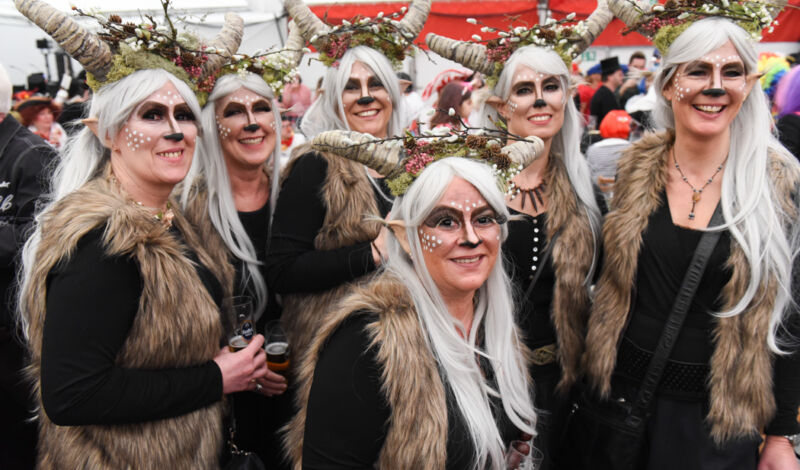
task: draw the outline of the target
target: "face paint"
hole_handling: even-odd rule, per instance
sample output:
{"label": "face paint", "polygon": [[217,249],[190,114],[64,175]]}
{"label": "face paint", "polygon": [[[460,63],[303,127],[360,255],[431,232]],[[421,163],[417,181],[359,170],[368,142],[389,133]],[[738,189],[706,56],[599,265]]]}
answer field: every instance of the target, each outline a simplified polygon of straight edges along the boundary
{"label": "face paint", "polygon": [[679,65],[672,79],[663,91],[665,97],[672,102],[672,108],[676,123],[676,128],[683,128],[697,134],[714,135],[727,130],[730,124],[737,114],[747,96],[746,92],[747,80],[744,63],[731,42],[727,43],[698,60]]}
{"label": "face paint", "polygon": [[366,133],[378,138],[385,137],[388,131],[387,127],[393,111],[393,106],[386,87],[370,68],[358,61],[353,64],[351,72],[342,94],[342,105],[345,119],[352,131]]}
{"label": "face paint", "polygon": [[274,150],[276,144],[275,119],[271,100],[243,87],[215,101],[215,116],[221,149],[228,165],[250,170],[261,167],[267,160]]}
{"label": "face paint", "polygon": [[567,94],[559,77],[555,75],[544,74],[525,66],[518,66],[512,80],[511,91],[506,105],[508,129],[512,134],[527,136],[534,135],[545,140],[550,139],[558,133],[563,125]]}
{"label": "face paint", "polygon": [[443,296],[472,293],[485,282],[494,265],[499,252],[501,228],[496,212],[483,199],[475,187],[463,179],[456,177],[450,184],[440,200],[417,231],[426,267]]}

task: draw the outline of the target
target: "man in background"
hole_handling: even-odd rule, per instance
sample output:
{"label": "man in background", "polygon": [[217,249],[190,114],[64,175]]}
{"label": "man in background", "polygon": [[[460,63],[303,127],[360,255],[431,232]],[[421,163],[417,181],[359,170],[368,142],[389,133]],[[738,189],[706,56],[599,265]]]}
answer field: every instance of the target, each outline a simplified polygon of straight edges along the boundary
{"label": "man in background", "polygon": [[624,74],[617,57],[615,56],[603,60],[600,62],[602,73],[602,84],[593,95],[590,107],[590,114],[595,117],[595,122],[598,127],[608,112],[622,108],[615,94],[616,90],[623,84],[624,78]]}

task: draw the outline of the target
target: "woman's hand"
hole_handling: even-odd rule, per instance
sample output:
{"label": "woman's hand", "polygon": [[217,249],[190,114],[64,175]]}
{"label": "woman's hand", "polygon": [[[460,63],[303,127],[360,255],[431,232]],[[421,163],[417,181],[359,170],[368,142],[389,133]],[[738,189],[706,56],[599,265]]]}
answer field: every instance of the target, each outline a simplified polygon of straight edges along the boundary
{"label": "woman's hand", "polygon": [[792,444],[788,439],[782,436],[774,436],[768,435],[759,459],[758,470],[795,470],[800,469]]}
{"label": "woman's hand", "polygon": [[256,380],[261,378],[267,373],[266,354],[262,347],[265,340],[263,336],[259,334],[254,337],[247,347],[234,353],[230,352],[227,346],[223,347],[214,359],[222,374],[223,382],[223,393],[227,394],[247,390],[254,390],[258,387]]}
{"label": "woman's hand", "polygon": [[257,383],[262,386],[262,389],[257,391],[267,396],[272,396],[279,395],[285,392],[288,386],[286,378],[279,374],[268,369],[263,377],[256,379]]}

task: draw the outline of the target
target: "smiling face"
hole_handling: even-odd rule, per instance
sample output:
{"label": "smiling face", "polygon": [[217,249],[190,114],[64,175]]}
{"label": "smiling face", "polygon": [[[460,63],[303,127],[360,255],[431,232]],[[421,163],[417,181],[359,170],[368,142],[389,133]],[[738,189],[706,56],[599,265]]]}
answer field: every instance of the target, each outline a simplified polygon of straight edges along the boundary
{"label": "smiling face", "polygon": [[425,264],[434,282],[445,299],[457,299],[473,295],[475,291],[485,283],[496,261],[500,244],[501,229],[495,212],[474,186],[461,178],[455,177],[430,214],[417,230]]}
{"label": "smiling face", "polygon": [[228,167],[237,167],[247,170],[259,167],[265,163],[274,149],[276,144],[275,121],[270,100],[246,88],[240,88],[234,92],[229,94],[215,102],[215,115],[219,140]]}
{"label": "smiling face", "polygon": [[112,154],[111,159],[113,170],[128,192],[135,197],[140,198],[150,195],[169,193],[175,184],[183,180],[187,173],[191,164],[197,135],[197,128],[194,115],[171,81],[167,83],[137,106],[120,130],[111,141]]}
{"label": "smiling face", "polygon": [[506,120],[509,132],[522,136],[537,136],[544,140],[552,139],[562,128],[564,121],[566,98],[566,93],[558,76],[541,73],[521,64],[516,70],[512,79],[511,90],[508,99],[498,110]]}
{"label": "smiling face", "polygon": [[393,109],[392,103],[388,92],[381,80],[376,76],[370,68],[360,61],[356,61],[352,66],[350,75],[342,94],[342,104],[346,121],[351,130],[372,135],[379,138],[387,137],[387,128]]}
{"label": "smiling face", "polygon": [[722,46],[695,61],[679,65],[671,81],[663,88],[663,96],[671,102],[677,132],[686,132],[702,138],[714,137],[729,132],[730,125],[738,113],[755,81],[747,78],[744,63],[732,43],[728,41]]}

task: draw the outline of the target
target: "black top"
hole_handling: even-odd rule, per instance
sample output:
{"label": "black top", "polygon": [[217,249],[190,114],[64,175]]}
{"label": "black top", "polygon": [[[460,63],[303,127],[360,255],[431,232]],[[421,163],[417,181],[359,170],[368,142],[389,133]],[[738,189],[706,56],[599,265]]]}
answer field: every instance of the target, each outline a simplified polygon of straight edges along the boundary
{"label": "black top", "polygon": [[[321,353],[315,369],[307,407],[303,451],[303,468],[309,470],[338,469],[373,469],[385,440],[391,408],[381,389],[381,368],[377,360],[377,347],[369,347],[370,341],[365,328],[376,317],[372,314],[355,314],[343,323],[330,338]],[[446,386],[448,408],[447,469],[459,470],[472,467],[474,452],[466,425],[457,409],[454,396]],[[519,438],[519,432],[503,412],[499,422],[501,435],[506,443]],[[492,412],[503,410],[499,399],[492,398]],[[491,368],[484,367],[490,381]]]}
{"label": "black top", "polygon": [[780,141],[796,158],[800,159],[800,115],[796,114],[787,114],[779,119],[777,122],[777,127],[779,134]]}
{"label": "black top", "polygon": [[[355,279],[376,269],[372,254],[371,241],[363,242],[331,250],[315,250],[314,241],[324,223],[327,210],[322,194],[327,172],[327,163],[322,156],[315,152],[310,152],[300,156],[282,185],[273,221],[272,234],[266,266],[268,286],[279,294],[325,291]],[[375,190],[375,196],[381,216],[386,217],[392,204]],[[379,180],[383,195],[390,195],[383,179]]]}
{"label": "black top", "polygon": [[[624,341],[650,353],[655,350],[674,301],[703,232],[674,225],[666,197],[662,192],[662,204],[649,218],[637,264],[638,268],[635,293],[630,322],[624,334]],[[687,366],[684,370],[703,370],[707,372],[714,349],[713,332],[717,319],[711,313],[723,308],[721,293],[732,274],[726,263],[730,253],[730,235],[726,230],[721,236],[711,255],[671,355],[670,359]],[[796,419],[800,396],[800,359],[793,356],[776,357],[774,375],[775,379],[774,392],[779,412],[767,429],[769,434],[792,434],[800,432]],[[659,391],[663,395],[686,399],[687,395],[665,389],[663,381]],[[792,289],[795,301],[800,300],[800,293],[796,284]],[[691,369],[692,365],[702,365],[704,369]]]}
{"label": "black top", "polygon": [[599,129],[603,119],[607,113],[613,110],[622,109],[618,100],[614,92],[604,85],[601,85],[596,91],[593,96],[590,105],[590,114],[597,117],[596,124],[596,128]]}
{"label": "black top", "polygon": [[[103,227],[87,233],[78,243],[74,254],[66,263],[57,265],[50,271],[47,281],[46,318],[43,328],[41,370],[42,403],[48,416],[56,425],[98,425],[123,424],[156,420],[178,416],[206,406],[222,398],[222,378],[220,370],[213,361],[191,367],[152,370],[122,368],[115,362],[125,342],[138,310],[143,284],[137,261],[129,257],[106,255],[102,241]],[[222,288],[212,273],[201,264],[194,253],[189,250],[188,254],[196,265],[198,274],[218,305],[222,299]]]}
{"label": "black top", "polygon": [[[526,346],[533,349],[556,342],[556,334],[550,315],[555,276],[551,258],[542,266],[541,259],[548,242],[546,231],[547,213],[542,213],[536,216],[531,216],[509,208],[509,212],[514,216],[519,216],[519,221],[513,217],[508,223],[508,236],[503,245],[503,254],[506,260],[507,271],[513,282],[518,308],[518,324],[525,337]],[[522,298],[539,269],[541,271],[536,284],[526,297]]]}
{"label": "black top", "polygon": [[[266,269],[265,264],[267,256],[267,248],[269,236],[269,228],[271,213],[270,203],[268,200],[263,207],[255,211],[249,212],[237,211],[239,219],[254,246],[257,260],[261,262],[259,269],[266,282]],[[269,322],[280,318],[281,308],[271,289],[268,291],[267,304],[257,323],[257,332],[264,332],[263,326]],[[235,283],[236,295],[254,295],[248,291],[246,285],[243,281],[243,277],[245,265],[243,262],[235,262]]]}

